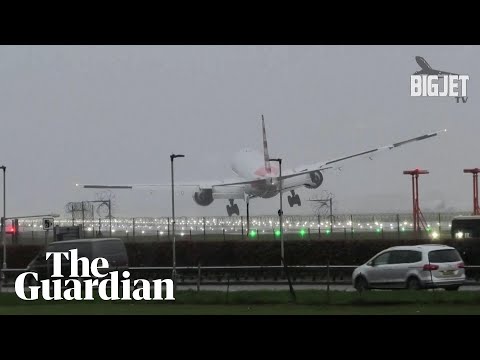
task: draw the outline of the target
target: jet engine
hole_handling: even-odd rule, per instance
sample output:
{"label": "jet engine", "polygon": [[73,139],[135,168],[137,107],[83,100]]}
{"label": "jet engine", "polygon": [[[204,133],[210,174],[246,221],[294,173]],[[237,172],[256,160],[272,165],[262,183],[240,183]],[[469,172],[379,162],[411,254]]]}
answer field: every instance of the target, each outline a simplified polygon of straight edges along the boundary
{"label": "jet engine", "polygon": [[207,206],[211,204],[213,201],[213,193],[212,189],[202,189],[202,190],[195,192],[193,197],[195,202],[199,205],[203,206]]}
{"label": "jet engine", "polygon": [[323,182],[323,176],[321,172],[319,171],[314,171],[316,172],[311,172],[309,175],[311,183],[309,184],[305,184],[305,187],[309,189],[315,189],[319,187]]}

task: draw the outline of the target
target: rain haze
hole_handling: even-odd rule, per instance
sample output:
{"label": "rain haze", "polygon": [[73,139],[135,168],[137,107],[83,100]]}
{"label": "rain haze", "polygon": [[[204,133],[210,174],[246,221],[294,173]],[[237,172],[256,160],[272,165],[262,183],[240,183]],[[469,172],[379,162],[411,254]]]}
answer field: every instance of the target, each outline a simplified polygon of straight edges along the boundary
{"label": "rain haze", "polygon": [[[261,114],[264,114],[270,157],[282,157],[285,169],[354,153],[446,128],[446,134],[377,155],[372,159],[354,159],[341,162],[341,170],[326,170],[322,187],[314,190],[299,189],[303,207],[284,207],[285,215],[313,213],[308,200],[327,191],[334,195],[336,212],[359,213],[411,211],[411,179],[402,174],[403,170],[419,167],[431,171],[420,179],[421,208],[425,211],[471,210],[472,180],[462,169],[480,166],[476,148],[480,131],[478,89],[480,47],[472,46],[1,46],[0,51],[0,113],[1,122],[0,165],[7,166],[7,216],[54,212],[63,215],[66,202],[95,199],[99,190],[76,188],[75,183],[133,184],[170,183],[170,153],[185,153],[185,158],[175,160],[175,182],[183,182],[234,179],[230,164],[233,153],[246,147],[262,150]],[[422,56],[436,69],[469,75],[467,103],[456,103],[454,98],[415,98],[410,96],[410,75],[419,70],[414,56]],[[171,212],[170,187],[159,191],[115,190],[115,216],[169,216]],[[187,189],[175,197],[177,216],[226,215],[227,200],[216,200],[208,207],[197,206],[192,198],[192,191]],[[251,215],[277,214],[278,200],[278,196],[270,199],[253,199],[250,208]],[[245,213],[245,202],[237,200],[241,213]]]}

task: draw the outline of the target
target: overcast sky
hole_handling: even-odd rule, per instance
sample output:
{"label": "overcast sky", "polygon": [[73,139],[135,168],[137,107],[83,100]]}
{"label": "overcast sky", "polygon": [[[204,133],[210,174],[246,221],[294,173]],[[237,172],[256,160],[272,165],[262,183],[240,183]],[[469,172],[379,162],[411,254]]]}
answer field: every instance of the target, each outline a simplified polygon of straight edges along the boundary
{"label": "overcast sky", "polygon": [[[98,190],[76,189],[74,183],[170,183],[170,153],[184,153],[186,157],[175,162],[175,181],[218,180],[232,177],[230,161],[234,152],[246,146],[262,150],[261,113],[265,116],[270,156],[283,158],[283,168],[330,159],[447,127],[445,135],[379,155],[373,160],[357,159],[344,161],[342,171],[326,172],[324,184],[317,190],[299,189],[303,207],[285,208],[285,214],[310,214],[313,209],[306,200],[327,191],[334,194],[336,211],[343,212],[411,211],[411,182],[402,170],[418,167],[428,169],[431,173],[420,178],[421,205],[424,210],[471,209],[472,178],[462,172],[464,167],[480,167],[478,152],[479,110],[480,47],[476,46],[0,46],[0,164],[7,165],[7,216],[56,212],[63,215],[66,202],[95,199]],[[467,104],[457,104],[453,98],[411,98],[409,76],[419,69],[414,57],[421,55],[436,69],[470,75]],[[169,216],[172,210],[169,188],[159,192],[115,190],[115,216]],[[194,204],[190,191],[176,197],[176,215],[226,215],[226,200],[217,200],[208,208]],[[252,200],[251,214],[275,214],[278,208],[278,197],[268,200]],[[244,213],[244,201],[239,201],[240,210]]]}

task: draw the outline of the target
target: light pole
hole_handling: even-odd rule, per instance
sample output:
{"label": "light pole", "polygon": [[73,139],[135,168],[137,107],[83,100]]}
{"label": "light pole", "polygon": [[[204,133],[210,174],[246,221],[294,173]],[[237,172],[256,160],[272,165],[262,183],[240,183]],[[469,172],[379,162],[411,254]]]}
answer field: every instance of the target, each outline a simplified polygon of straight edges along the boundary
{"label": "light pole", "polygon": [[172,199],[172,226],[173,244],[172,248],[173,254],[172,252],[173,258],[172,279],[174,283],[174,287],[176,288],[176,254],[175,250],[176,246],[175,231],[175,219],[174,196],[174,171],[173,162],[175,158],[178,158],[185,157],[185,155],[176,154],[172,154],[170,155],[171,165],[171,183],[172,189],[171,193]]}
{"label": "light pole", "polygon": [[[3,254],[3,264],[2,269],[6,269],[7,268],[6,257],[6,241],[5,237],[6,215],[6,167],[1,165],[0,169],[4,170],[3,171],[3,213],[2,232]],[[2,271],[2,277],[1,275],[2,281],[5,275]]]}
{"label": "light pole", "polygon": [[282,194],[283,180],[281,179],[282,175],[282,160],[283,159],[280,158],[276,159],[269,159],[269,161],[275,161],[279,163],[279,175],[280,179],[279,184],[280,208],[278,212],[280,225],[280,230],[281,250],[281,265],[283,265],[284,259],[284,246],[283,225],[283,209]]}

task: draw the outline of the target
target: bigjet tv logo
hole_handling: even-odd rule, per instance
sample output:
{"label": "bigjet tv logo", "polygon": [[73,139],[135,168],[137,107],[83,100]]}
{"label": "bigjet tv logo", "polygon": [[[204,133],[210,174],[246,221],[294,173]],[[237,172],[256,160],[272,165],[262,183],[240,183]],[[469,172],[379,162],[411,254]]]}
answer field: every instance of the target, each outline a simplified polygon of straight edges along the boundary
{"label": "bigjet tv logo", "polygon": [[460,99],[463,103],[466,103],[468,99],[467,92],[467,83],[469,79],[469,75],[457,74],[434,69],[431,67],[423,57],[416,56],[416,61],[422,70],[420,70],[411,75],[411,96],[420,97],[418,96],[429,97],[454,97],[457,103],[460,103]]}
{"label": "bigjet tv logo", "polygon": [[[40,276],[35,272],[24,272],[17,277],[15,283],[15,291],[18,297],[23,300],[37,300],[41,297],[45,300],[94,300],[94,289],[97,289],[98,296],[103,300],[175,300],[174,295],[173,281],[169,279],[156,279],[151,282],[145,279],[134,279],[133,284],[134,289],[132,289],[129,271],[104,271],[110,267],[106,258],[95,258],[91,262],[85,257],[78,258],[78,249],[73,249],[68,252],[46,252],[46,259],[53,258],[53,273],[50,278],[41,280],[39,285],[30,285],[26,290],[27,277],[32,276],[37,282]],[[62,257],[71,262],[68,270],[66,264],[62,261]],[[166,290],[166,297],[164,298],[162,292],[164,286]]]}

